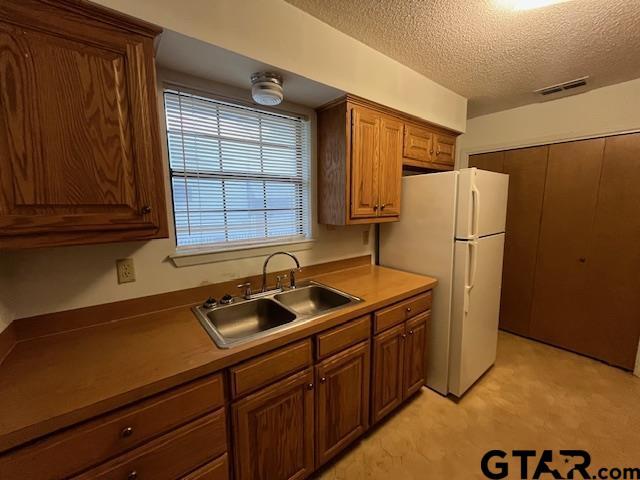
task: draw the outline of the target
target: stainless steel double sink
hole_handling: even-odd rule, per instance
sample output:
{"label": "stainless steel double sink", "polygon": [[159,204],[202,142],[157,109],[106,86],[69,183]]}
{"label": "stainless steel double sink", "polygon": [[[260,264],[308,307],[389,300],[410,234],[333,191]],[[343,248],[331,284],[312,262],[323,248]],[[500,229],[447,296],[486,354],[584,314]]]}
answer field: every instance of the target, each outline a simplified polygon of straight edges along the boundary
{"label": "stainless steel double sink", "polygon": [[201,323],[219,348],[228,348],[278,332],[310,321],[337,310],[362,301],[362,299],[330,287],[309,280],[292,290],[276,290],[269,294],[260,294],[259,298],[242,299],[237,297],[230,305],[218,305],[208,308],[203,305],[192,308]]}

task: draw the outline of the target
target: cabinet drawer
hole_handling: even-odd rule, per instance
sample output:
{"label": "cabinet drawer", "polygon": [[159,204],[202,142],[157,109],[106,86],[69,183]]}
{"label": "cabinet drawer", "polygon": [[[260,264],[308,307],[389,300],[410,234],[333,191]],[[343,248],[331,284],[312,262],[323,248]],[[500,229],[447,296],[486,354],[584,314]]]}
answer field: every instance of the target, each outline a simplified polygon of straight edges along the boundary
{"label": "cabinet drawer", "polygon": [[182,480],[229,480],[229,475],[228,456],[225,452],[225,454],[188,475],[182,478]]}
{"label": "cabinet drawer", "polygon": [[378,333],[402,322],[410,318],[431,308],[432,298],[432,293],[430,291],[414,297],[381,310],[375,313],[374,328],[374,333]]}
{"label": "cabinet drawer", "polygon": [[231,394],[234,399],[254,391],[261,387],[271,383],[299,370],[303,369],[312,364],[311,340],[307,339],[287,346],[272,352],[267,353],[230,369],[231,387]]}
{"label": "cabinet drawer", "polygon": [[370,316],[367,315],[327,331],[316,336],[316,348],[318,360],[338,352],[369,338],[370,336]]}
{"label": "cabinet drawer", "polygon": [[162,480],[174,480],[187,474],[202,465],[225,453],[227,446],[226,422],[223,408],[215,412],[199,419],[155,440],[95,468],[75,478],[77,480],[122,480],[128,478]]}
{"label": "cabinet drawer", "polygon": [[31,480],[50,479],[66,477],[133,448],[150,439],[166,432],[217,408],[224,404],[222,375],[217,374],[150,398],[46,438],[42,441],[0,457],[0,478],[27,478]]}

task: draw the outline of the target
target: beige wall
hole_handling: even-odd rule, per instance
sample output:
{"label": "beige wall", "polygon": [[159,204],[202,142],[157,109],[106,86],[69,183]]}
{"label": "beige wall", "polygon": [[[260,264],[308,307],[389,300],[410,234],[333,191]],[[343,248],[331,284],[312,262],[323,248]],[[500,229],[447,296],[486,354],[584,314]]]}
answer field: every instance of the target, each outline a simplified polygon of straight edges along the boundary
{"label": "beige wall", "polygon": [[[176,290],[228,280],[260,272],[265,254],[255,257],[176,268],[167,256],[176,252],[172,218],[170,218],[171,238],[150,241],[89,246],[52,248],[0,253],[0,332],[13,319]],[[294,252],[303,266],[373,253],[373,230],[367,245],[363,245],[363,232],[371,230],[369,226],[330,228],[318,225],[314,219],[312,227],[316,241],[306,250]],[[161,93],[164,80],[188,85],[198,89],[213,91],[226,96],[247,99],[248,93],[237,89],[189,77],[174,72],[160,71],[159,76],[159,107],[162,103]],[[137,282],[117,285],[115,260],[124,257],[134,258]],[[315,169],[315,113],[308,108],[285,103],[283,109],[308,115],[312,123],[311,131],[312,173]],[[162,141],[166,184],[168,211],[172,212],[168,176],[168,163],[165,140]],[[274,258],[269,269],[284,269],[290,266],[286,258]],[[312,186],[312,200],[315,204],[315,185]],[[164,118],[160,122],[164,130]]]}
{"label": "beige wall", "polygon": [[[458,138],[458,147],[457,168],[467,167],[469,154],[591,137],[640,130],[640,79],[626,82],[590,91],[586,93],[552,101],[530,105],[482,116],[469,120],[466,133]],[[634,373],[640,377],[640,344]]]}
{"label": "beige wall", "polygon": [[636,130],[640,129],[640,79],[601,88],[586,93],[548,102],[534,104],[473,118],[468,121],[466,133],[458,138],[458,161],[457,165],[461,168],[468,165],[468,154],[590,137]]}
{"label": "beige wall", "polygon": [[96,2],[157,24],[163,27],[289,71],[347,92],[353,93],[415,115],[458,131],[464,131],[466,123],[466,99],[369,47],[281,0],[96,0]]}

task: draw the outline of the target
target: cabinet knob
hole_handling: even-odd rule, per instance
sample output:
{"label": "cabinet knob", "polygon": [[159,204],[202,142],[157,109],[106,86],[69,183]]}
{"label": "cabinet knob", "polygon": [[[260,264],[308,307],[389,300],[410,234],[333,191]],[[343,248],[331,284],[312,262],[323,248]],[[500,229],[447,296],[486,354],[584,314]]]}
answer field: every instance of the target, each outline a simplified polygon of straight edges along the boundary
{"label": "cabinet knob", "polygon": [[384,208],[388,206],[391,204],[387,203],[385,203],[381,205],[380,209],[382,210],[386,209]]}
{"label": "cabinet knob", "polygon": [[141,213],[144,215],[151,213],[152,210],[150,206],[146,205],[141,208]]}
{"label": "cabinet knob", "polygon": [[436,153],[436,155],[439,155],[441,153],[440,148],[437,148]]}
{"label": "cabinet knob", "polygon": [[321,383],[325,383],[326,381],[326,377],[321,377],[320,381]]}
{"label": "cabinet knob", "polygon": [[409,335],[413,335],[414,331],[413,333],[413,330],[411,330],[407,333],[409,333]]}
{"label": "cabinet knob", "polygon": [[121,437],[125,438],[130,437],[133,433],[133,427],[129,426],[128,426],[121,431]]}
{"label": "cabinet knob", "polygon": [[579,259],[580,263],[584,263],[586,262],[586,258],[584,257],[580,257]]}
{"label": "cabinet knob", "polygon": [[309,383],[307,386],[308,391],[309,390],[313,390],[314,386],[313,383]]}
{"label": "cabinet knob", "polygon": [[134,470],[130,472],[127,477],[127,480],[136,480],[138,479],[138,475],[137,471]]}
{"label": "cabinet knob", "polygon": [[402,334],[401,337],[402,339],[406,339],[406,334]]}
{"label": "cabinet knob", "polygon": [[376,211],[378,210],[378,206],[376,203],[373,207],[373,210]]}
{"label": "cabinet knob", "polygon": [[412,309],[411,307],[407,307],[406,310],[407,313],[409,313],[413,310]]}

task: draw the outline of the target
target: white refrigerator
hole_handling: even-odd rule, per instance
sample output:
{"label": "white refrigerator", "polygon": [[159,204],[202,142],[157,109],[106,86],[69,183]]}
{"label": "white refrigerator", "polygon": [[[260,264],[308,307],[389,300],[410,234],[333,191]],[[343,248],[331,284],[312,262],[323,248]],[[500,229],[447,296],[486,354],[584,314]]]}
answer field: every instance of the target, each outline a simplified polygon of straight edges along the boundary
{"label": "white refrigerator", "polygon": [[443,395],[451,393],[459,397],[494,364],[496,356],[508,183],[508,175],[470,168],[457,171],[403,177],[400,221],[380,226],[380,265],[435,277],[440,281],[434,291],[430,332],[427,349],[427,385]]}

